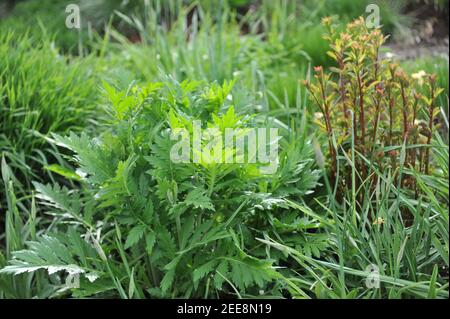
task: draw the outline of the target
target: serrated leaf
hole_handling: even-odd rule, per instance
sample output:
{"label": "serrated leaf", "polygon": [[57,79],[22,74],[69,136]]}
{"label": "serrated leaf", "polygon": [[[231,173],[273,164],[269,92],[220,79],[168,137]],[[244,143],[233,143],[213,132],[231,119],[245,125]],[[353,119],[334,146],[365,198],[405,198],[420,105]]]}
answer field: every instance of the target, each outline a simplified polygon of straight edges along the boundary
{"label": "serrated leaf", "polygon": [[214,269],[215,265],[219,262],[216,260],[212,260],[195,269],[193,273],[193,280],[195,289],[197,289],[200,280],[210,273],[214,271]]}
{"label": "serrated leaf", "polygon": [[201,189],[194,189],[194,190],[188,193],[184,202],[186,205],[195,207],[196,208],[205,209],[215,211],[215,209],[212,203],[210,198],[205,195],[203,190]]}
{"label": "serrated leaf", "polygon": [[146,249],[147,254],[151,255],[153,251],[153,248],[155,244],[156,238],[155,234],[152,232],[150,232],[145,235]]}
{"label": "serrated leaf", "polygon": [[140,224],[138,225],[137,225],[131,229],[127,237],[124,247],[124,249],[127,249],[137,244],[144,234],[146,229],[146,226]]}

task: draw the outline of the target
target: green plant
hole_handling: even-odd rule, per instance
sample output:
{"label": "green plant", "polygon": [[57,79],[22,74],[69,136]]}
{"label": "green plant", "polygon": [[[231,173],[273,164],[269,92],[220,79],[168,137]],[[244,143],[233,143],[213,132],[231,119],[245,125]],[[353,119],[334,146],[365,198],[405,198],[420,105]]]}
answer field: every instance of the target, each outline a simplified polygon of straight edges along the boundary
{"label": "green plant", "polygon": [[[436,126],[434,120],[440,110],[436,104],[438,95],[444,91],[436,86],[436,75],[421,74],[412,78],[396,65],[378,58],[380,48],[385,39],[378,28],[372,31],[367,29],[362,18],[348,25],[346,31],[338,34],[334,30],[331,19],[327,18],[323,20],[329,31],[326,37],[331,44],[331,49],[328,53],[336,62],[339,67],[330,69],[333,73],[326,74],[321,66],[315,68],[316,83],[305,82],[313,100],[320,109],[323,120],[319,122],[328,137],[328,150],[331,161],[331,177],[333,185],[341,168],[342,188],[348,190],[346,186],[356,181],[357,185],[370,184],[376,176],[374,172],[384,173],[389,170],[402,188],[406,186],[418,192],[411,170],[424,174],[430,174],[430,156],[431,138]],[[340,149],[355,163],[358,173],[355,177],[351,171],[344,168],[349,163],[344,159],[342,169],[338,163],[338,153]],[[420,87],[425,85],[424,94],[419,93]]]}
{"label": "green plant", "polygon": [[[437,87],[443,88],[446,90],[437,97],[437,107],[441,108],[448,117],[448,107],[449,85],[449,75],[447,71],[449,68],[449,62],[448,57],[437,56],[435,57],[424,57],[411,60],[399,61],[400,66],[408,73],[416,77],[423,76],[423,73],[430,74],[436,74]],[[426,94],[426,87],[423,86],[418,88],[419,93]]]}
{"label": "green plant", "polygon": [[[294,127],[286,132],[280,156],[280,167],[274,175],[262,175],[254,164],[189,163],[173,163],[170,158],[170,151],[175,142],[170,137],[169,131],[182,127],[192,131],[193,120],[201,120],[205,127],[215,126],[221,129],[269,125],[272,121],[264,116],[243,116],[249,111],[245,100],[232,98],[231,83],[203,87],[202,83],[186,81],[180,84],[153,83],[140,87],[134,86],[125,91],[117,91],[107,84],[105,90],[111,101],[109,130],[93,141],[84,132],[79,136],[72,134],[66,138],[54,137],[57,143],[75,152],[79,171],[87,188],[83,191],[36,183],[37,195],[59,220],[74,223],[78,226],[57,227],[61,235],[41,238],[26,250],[14,253],[11,263],[0,272],[18,274],[42,269],[71,271],[91,275],[96,280],[91,283],[88,278],[81,279],[81,288],[72,291],[75,296],[164,297],[213,297],[257,295],[260,288],[268,295],[279,295],[283,288],[275,281],[279,276],[273,267],[274,261],[284,259],[281,254],[268,255],[264,248],[255,241],[256,236],[275,236],[293,247],[300,247],[307,242],[309,246],[309,253],[316,255],[327,246],[326,238],[310,240],[321,225],[315,216],[302,209],[301,200],[317,185],[318,171],[312,170],[311,145],[303,138],[296,136],[301,132]],[[84,234],[88,234],[90,250],[98,254],[80,264],[75,262],[80,253],[69,241]],[[54,254],[49,257],[46,252],[53,247]]]}
{"label": "green plant", "polygon": [[[325,177],[327,192],[322,198],[316,197],[316,203],[311,205],[313,211],[324,218],[324,229],[331,240],[330,252],[322,252],[321,258],[314,258],[272,239],[259,239],[265,244],[290,255],[298,264],[299,269],[294,268],[295,274],[288,272],[282,273],[286,279],[297,283],[299,288],[314,287],[313,292],[317,298],[448,298],[448,190],[448,144],[441,138],[433,120],[437,115],[436,100],[441,89],[437,89],[435,76],[424,74],[410,78],[394,64],[378,60],[378,49],[384,39],[379,30],[367,31],[362,20],[358,20],[348,26],[346,32],[335,34],[331,19],[325,19],[324,23],[330,31],[326,38],[332,43],[329,55],[335,59],[338,67],[332,69],[333,73],[326,73],[322,67],[315,67],[315,84],[305,83],[311,93],[311,98],[319,107],[318,123],[322,128],[328,144],[328,152],[331,163],[330,178]],[[377,267],[380,290],[364,283],[371,275],[367,267]],[[422,132],[427,134],[420,137],[417,120],[423,117]],[[422,83],[424,95],[417,93]],[[419,137],[423,140],[420,144],[414,139]],[[303,280],[296,280],[299,274]]]}
{"label": "green plant", "polygon": [[[448,60],[444,57],[397,62],[402,66],[377,58],[384,32],[394,33],[412,21],[399,13],[407,2],[374,1],[380,6],[382,29],[368,30],[361,19],[345,27],[345,23],[365,12],[368,1],[229,0],[73,1],[81,6],[82,30],[68,30],[64,25],[66,0],[33,0],[20,3],[10,16],[0,22],[0,144],[2,182],[0,186],[0,298],[448,298],[448,203],[448,100],[438,87],[448,88]],[[254,128],[278,128],[278,170],[262,175],[260,163],[210,163],[211,135],[201,138],[202,160],[195,162],[195,134],[199,121],[202,130],[214,129],[223,136],[227,129],[241,129],[242,137]],[[172,162],[171,152],[181,142],[171,136],[180,130],[189,137],[191,161]],[[370,269],[377,268],[381,287],[375,290],[367,283]],[[317,65],[307,93],[299,80],[309,77],[309,64]],[[318,24],[322,16],[335,15],[343,24]],[[235,152],[226,148],[213,153],[224,159]],[[68,285],[70,278],[79,278],[79,286]],[[243,155],[248,160],[251,154],[248,147]],[[23,21],[36,22],[34,29]],[[324,156],[321,145],[328,145]],[[104,90],[96,90],[102,81]]]}
{"label": "green plant", "polygon": [[[287,281],[296,283],[299,289],[308,289],[317,298],[359,298],[394,298],[448,298],[449,241],[448,180],[448,144],[435,132],[432,147],[436,166],[433,175],[415,174],[417,184],[422,195],[418,199],[406,193],[393,182],[393,176],[388,172],[375,172],[377,182],[373,191],[367,186],[363,186],[352,194],[346,194],[343,202],[336,200],[336,194],[330,186],[326,196],[315,198],[317,204],[311,204],[315,213],[323,217],[326,235],[330,240],[329,250],[323,251],[320,258],[306,255],[303,251],[289,247],[275,239],[265,238],[259,240],[272,248],[287,253],[298,266],[293,265],[282,275]],[[361,206],[357,206],[353,198],[359,194],[369,192],[370,196]],[[404,207],[408,208],[413,216],[413,222],[405,226],[403,215]],[[375,289],[373,283],[366,284],[371,277],[378,282],[379,288]],[[295,290],[291,290],[293,296],[298,296]],[[358,170],[353,163],[352,170]],[[376,268],[376,274],[370,272]],[[370,211],[375,214],[370,218]]]}

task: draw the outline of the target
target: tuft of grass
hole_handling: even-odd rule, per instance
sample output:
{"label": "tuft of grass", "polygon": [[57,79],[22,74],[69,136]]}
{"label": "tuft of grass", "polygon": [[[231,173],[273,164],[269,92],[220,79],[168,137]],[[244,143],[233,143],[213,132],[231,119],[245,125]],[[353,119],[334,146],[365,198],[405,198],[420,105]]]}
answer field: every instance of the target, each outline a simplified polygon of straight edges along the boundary
{"label": "tuft of grass", "polygon": [[57,47],[64,53],[78,54],[83,48],[83,43],[87,43],[87,33],[83,31],[75,29],[68,29],[65,25],[67,14],[65,10],[67,5],[75,1],[63,0],[32,0],[18,2],[7,16],[0,20],[0,29],[13,31],[17,34],[24,34],[28,33],[38,44],[41,41],[45,42],[48,40],[55,42]]}
{"label": "tuft of grass", "polygon": [[[80,131],[94,125],[97,106],[96,88],[97,84],[90,59],[81,60],[68,58],[62,55],[54,48],[50,42],[42,42],[25,35],[19,35],[13,32],[7,32],[0,35],[0,110],[1,131],[0,136],[0,147],[1,153],[10,167],[16,179],[14,187],[19,194],[25,194],[30,189],[32,180],[52,179],[51,171],[45,171],[42,167],[57,163],[64,166],[65,161],[56,149],[46,144],[45,138],[51,132],[64,132],[68,130]],[[4,188],[1,187],[1,208],[5,203]]]}
{"label": "tuft of grass", "polygon": [[[330,250],[321,254],[320,258],[314,258],[277,240],[265,238],[259,240],[273,249],[281,251],[289,255],[296,264],[282,272],[284,281],[295,284],[296,288],[289,289],[294,297],[301,297],[296,290],[309,290],[314,297],[337,299],[374,298],[378,299],[429,298],[447,299],[449,284],[449,253],[448,146],[436,132],[433,149],[437,172],[431,176],[420,174],[415,175],[422,194],[419,198],[415,198],[396,186],[390,173],[375,173],[377,183],[375,191],[363,187],[354,194],[345,196],[344,201],[338,200],[332,190],[322,198],[316,198],[313,211],[328,221],[322,229],[331,240]],[[370,193],[370,197],[359,207],[354,206],[353,196],[357,196],[359,192]],[[407,206],[415,219],[410,225],[405,226],[402,209]],[[374,219],[369,216],[370,210],[376,212]],[[352,169],[358,170],[353,164]]]}

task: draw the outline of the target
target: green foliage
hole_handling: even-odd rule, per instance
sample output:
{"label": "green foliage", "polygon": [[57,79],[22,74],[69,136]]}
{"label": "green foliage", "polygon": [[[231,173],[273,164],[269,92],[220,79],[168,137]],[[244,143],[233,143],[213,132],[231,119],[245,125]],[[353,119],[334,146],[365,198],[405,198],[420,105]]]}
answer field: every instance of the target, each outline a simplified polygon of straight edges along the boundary
{"label": "green foliage", "polygon": [[77,233],[72,230],[66,236],[62,237],[57,235],[49,236],[42,236],[38,242],[28,242],[28,250],[18,251],[14,252],[11,264],[2,269],[1,273],[10,273],[16,275],[26,272],[34,272],[40,269],[46,269],[50,275],[64,270],[70,274],[84,274],[88,278],[95,280],[98,276],[94,271],[86,274],[84,273],[92,268],[89,267],[96,267],[93,269],[103,269],[102,263],[94,248],[81,238]]}
{"label": "green foliage", "polygon": [[[325,202],[319,202],[318,210],[328,214],[333,220],[326,229],[329,237],[333,238],[334,256],[328,255],[325,259],[313,258],[300,250],[295,251],[270,240],[263,240],[266,244],[290,254],[313,278],[325,278],[316,289],[316,297],[345,298],[426,298],[430,296],[448,299],[448,225],[448,198],[444,195],[448,188],[448,145],[444,142],[435,128],[440,119],[437,98],[443,90],[438,88],[436,75],[429,75],[424,72],[408,75],[396,65],[384,60],[378,60],[379,46],[385,41],[378,30],[368,31],[360,19],[349,25],[345,33],[334,33],[331,19],[325,19],[324,24],[329,27],[331,48],[328,54],[336,60],[338,68],[331,68],[332,73],[326,73],[322,67],[315,67],[315,84],[306,83],[311,93],[312,99],[320,109],[323,120],[318,122],[326,133],[331,161],[331,179],[327,182],[329,194]],[[375,290],[361,286],[361,278],[368,277],[368,271],[361,271],[374,264],[379,271],[380,289]]]}
{"label": "green foliage", "polygon": [[[369,190],[371,182],[376,182],[375,175],[369,176],[375,172],[383,173],[390,171],[394,181],[400,188],[413,189],[417,197],[418,191],[412,171],[426,175],[431,173],[430,154],[431,139],[436,126],[435,121],[440,111],[436,100],[443,90],[437,86],[437,76],[427,74],[423,71],[409,76],[395,64],[378,58],[380,49],[385,40],[379,29],[371,31],[367,29],[362,18],[356,20],[348,25],[345,32],[337,34],[330,18],[325,18],[323,23],[330,31],[326,37],[330,43],[331,50],[327,52],[336,62],[338,68],[330,68],[331,73],[325,73],[322,67],[315,67],[315,83],[304,82],[311,93],[311,98],[319,108],[323,119],[319,124],[328,136],[328,149],[331,160],[331,178],[333,185],[340,171],[343,179],[338,189],[350,191],[347,186],[355,182],[359,185],[368,184]],[[358,176],[353,176],[351,168],[353,164],[357,166]],[[338,153],[343,149],[342,165],[339,165]]]}
{"label": "green foliage", "polygon": [[[424,57],[413,60],[408,60],[399,62],[401,66],[408,74],[420,74],[421,71],[423,71],[427,74],[436,74],[437,87],[443,88],[445,90],[442,94],[438,96],[437,105],[438,107],[442,108],[448,112],[449,81],[449,74],[447,71],[449,68],[449,62],[448,57],[442,56],[438,56],[434,57]],[[420,89],[421,93],[424,93],[424,88]]]}
{"label": "green foliage", "polygon": [[[110,33],[121,45],[110,48],[120,50],[119,54],[127,69],[132,71],[137,77],[145,82],[165,79],[160,76],[169,74],[179,82],[186,80],[200,80],[221,82],[234,80],[239,82],[239,86],[253,92],[253,96],[267,92],[268,100],[272,100],[274,95],[278,100],[284,100],[287,95],[291,104],[295,101],[297,82],[290,79],[303,76],[308,60],[298,43],[284,43],[288,35],[281,35],[281,31],[265,22],[264,26],[269,29],[262,34],[260,28],[251,28],[242,34],[246,25],[255,25],[260,19],[260,13],[249,12],[245,16],[241,16],[224,4],[213,12],[200,6],[194,12],[185,8],[173,15],[170,23],[158,18],[162,16],[164,11],[158,6],[151,6],[144,10],[145,14],[128,16],[119,15],[126,24],[138,33],[139,40],[143,45],[136,46],[133,41],[114,31]],[[268,108],[264,100],[262,108]],[[121,50],[123,46],[127,47],[126,51]],[[280,21],[286,16],[279,16]],[[155,63],[147,63],[150,59]],[[283,15],[287,15],[284,9]]]}
{"label": "green foliage", "polygon": [[[65,161],[55,148],[47,145],[45,139],[49,132],[64,132],[70,129],[77,131],[89,127],[95,114],[96,102],[96,78],[90,65],[90,59],[83,60],[71,59],[61,55],[49,42],[43,42],[35,40],[26,35],[18,35],[13,32],[4,32],[0,37],[0,119],[1,124],[0,141],[1,152],[17,177],[15,189],[30,189],[32,179],[51,178],[51,170],[47,174],[42,172],[42,166],[57,162],[61,166],[65,166]],[[0,205],[4,203],[3,190]]]}
{"label": "green foliage", "polygon": [[373,1],[365,0],[360,1],[342,0],[338,1],[328,0],[324,0],[314,1],[308,0],[304,2],[304,8],[302,17],[306,18],[310,21],[316,19],[317,22],[324,17],[333,16],[339,17],[339,19],[343,24],[348,23],[361,16],[367,15],[372,12],[366,12],[366,8],[370,5],[373,4],[378,6],[380,10],[380,22],[385,33],[394,34],[392,33],[401,32],[407,27],[411,25],[412,18],[401,14],[402,11],[407,5],[406,1],[378,0]]}
{"label": "green foliage", "polygon": [[[248,107],[239,100],[224,98],[233,93],[231,84],[204,86],[196,81],[170,84],[153,83],[142,87],[135,86],[123,93],[106,84],[105,92],[111,99],[109,127],[104,134],[92,140],[86,134],[55,137],[55,142],[75,152],[79,172],[89,190],[81,194],[56,186],[35,184],[38,196],[56,215],[59,210],[61,219],[77,224],[78,228],[67,226],[70,235],[79,237],[85,232],[101,234],[97,240],[111,267],[111,273],[96,271],[100,280],[104,280],[107,287],[114,285],[118,296],[122,294],[121,287],[134,279],[141,283],[135,296],[174,297],[208,297],[235,294],[255,293],[261,288],[269,294],[280,294],[279,288],[273,282],[279,277],[273,266],[282,256],[270,255],[256,244],[255,237],[267,235],[285,238],[290,245],[305,246],[316,255],[328,245],[326,239],[309,239],[308,230],[317,230],[321,228],[316,218],[306,215],[291,202],[300,200],[317,185],[318,172],[312,170],[313,164],[307,155],[312,151],[310,143],[285,144],[282,150],[280,168],[276,175],[261,175],[253,164],[172,163],[169,156],[173,144],[167,130],[182,126],[189,128],[194,120],[202,120],[204,126],[219,125],[220,129],[252,126],[259,121],[271,121],[264,116],[245,116]],[[60,245],[62,249],[53,251],[57,256],[47,258],[45,248],[33,243],[26,252],[15,253],[11,265],[4,268],[3,272],[18,274],[39,269],[72,271],[89,269],[93,271],[99,267],[76,263],[68,257],[70,249],[64,250],[56,237],[43,238],[43,246]],[[94,206],[92,213],[86,209],[89,200]],[[296,232],[303,229],[307,232],[292,237],[292,231]],[[134,269],[133,279],[129,269]],[[290,139],[298,139],[295,134]]]}
{"label": "green foliage", "polygon": [[[449,216],[448,207],[448,147],[436,133],[433,147],[437,167],[434,176],[415,175],[422,195],[416,199],[394,185],[392,174],[376,172],[377,191],[372,193],[372,198],[365,201],[360,208],[352,203],[352,195],[345,196],[346,205],[336,201],[336,195],[331,192],[314,210],[333,220],[325,227],[327,235],[330,240],[329,253],[322,252],[320,257],[308,254],[303,249],[293,249],[272,239],[259,239],[264,243],[291,256],[298,265],[291,267],[295,273],[285,273],[284,278],[287,282],[295,281],[300,277],[304,281],[298,281],[297,288],[306,290],[313,286],[311,293],[317,298],[349,299],[360,298],[437,298],[448,299]],[[374,289],[364,283],[370,277],[369,266],[378,268],[379,289]],[[414,217],[411,225],[405,225],[403,215],[403,207],[407,207]],[[363,186],[353,196],[369,191],[367,186]],[[292,289],[293,296],[299,295],[296,289]],[[368,212],[376,212],[373,216]]]}
{"label": "green foliage", "polygon": [[[405,70],[376,57],[384,38],[380,30],[393,34],[393,40],[412,20],[398,12],[414,1],[373,1],[380,5],[382,29],[368,31],[360,20],[345,32],[345,23],[364,14],[369,1],[328,0],[314,1],[281,0],[155,1],[90,0],[70,1],[81,6],[82,30],[69,30],[64,26],[66,0],[19,1],[11,15],[0,21],[0,143],[2,182],[0,188],[0,298],[448,298],[448,222],[448,60],[444,57],[399,62]],[[215,128],[222,134],[226,128],[243,129],[273,127],[280,129],[278,169],[266,176],[256,163],[210,163],[207,151],[200,162],[174,163],[169,155],[176,142],[170,134],[184,128],[192,137],[194,121],[201,121],[202,129]],[[315,69],[316,78],[311,84],[312,100],[298,81],[309,77],[310,64],[325,66]],[[379,269],[380,289],[367,287],[368,265]],[[350,131],[343,107],[351,108],[356,116],[355,129]],[[321,18],[332,15],[341,23],[335,26],[319,24]],[[328,153],[321,152],[321,144],[329,141]],[[390,100],[394,106],[392,117],[387,110]],[[209,141],[205,135],[201,142],[204,151]],[[364,121],[361,117],[360,101],[364,101]],[[328,163],[335,167],[330,177]],[[438,94],[442,86],[447,94]],[[392,118],[392,136],[388,133]],[[225,159],[226,149],[219,153]]]}
{"label": "green foliage", "polygon": [[17,3],[11,13],[5,17],[5,19],[0,20],[0,29],[13,31],[17,34],[24,34],[26,33],[38,43],[41,41],[52,40],[56,43],[58,48],[65,52],[74,53],[78,53],[80,48],[80,43],[86,42],[87,38],[85,33],[81,33],[76,29],[69,29],[65,27],[65,23],[67,14],[65,10],[68,4],[74,3],[74,1],[64,0],[30,0]]}

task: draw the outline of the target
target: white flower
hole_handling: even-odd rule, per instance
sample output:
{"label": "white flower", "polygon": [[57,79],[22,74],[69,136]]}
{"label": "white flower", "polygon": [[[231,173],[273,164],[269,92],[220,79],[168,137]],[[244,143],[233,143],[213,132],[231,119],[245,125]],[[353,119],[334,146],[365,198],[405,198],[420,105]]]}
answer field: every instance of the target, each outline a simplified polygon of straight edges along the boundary
{"label": "white flower", "polygon": [[314,114],[314,118],[317,120],[319,120],[323,118],[323,113],[321,112],[315,112]]}
{"label": "white flower", "polygon": [[385,55],[386,58],[388,59],[392,59],[395,55],[395,54],[391,52],[387,52]]}
{"label": "white flower", "polygon": [[423,77],[427,75],[427,73],[423,70],[418,71],[420,72],[414,73],[411,75],[413,79],[417,80],[418,84],[421,86],[423,85],[424,81]]}

